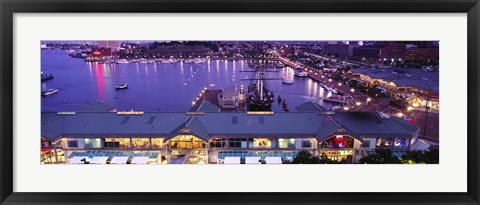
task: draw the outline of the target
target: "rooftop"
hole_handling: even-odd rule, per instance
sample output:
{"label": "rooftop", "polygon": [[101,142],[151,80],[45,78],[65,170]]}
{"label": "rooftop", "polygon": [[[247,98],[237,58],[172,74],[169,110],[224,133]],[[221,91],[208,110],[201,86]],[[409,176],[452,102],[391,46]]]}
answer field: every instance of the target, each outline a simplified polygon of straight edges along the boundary
{"label": "rooftop", "polygon": [[[291,112],[268,114],[254,114],[242,112],[209,112],[192,114],[186,113],[148,113],[126,115],[109,112],[85,112],[65,115],[41,123],[41,136],[54,141],[65,135],[93,136],[98,135],[118,136],[133,135],[137,136],[154,135],[166,136],[168,138],[175,134],[184,132],[184,128],[203,139],[218,135],[225,137],[233,137],[241,135],[298,137],[313,136],[320,140],[337,133],[343,133],[350,134],[355,137],[366,136],[371,136],[408,137],[412,137],[412,133],[418,130],[418,126],[394,117],[388,118],[383,118],[377,113],[354,114],[348,113],[334,113],[330,114],[313,112]],[[50,113],[42,113],[42,115],[53,115]]]}
{"label": "rooftop", "polygon": [[327,112],[328,110],[324,107],[315,102],[311,101],[306,102],[296,107],[296,110],[300,112]]}
{"label": "rooftop", "polygon": [[113,112],[117,109],[115,107],[105,102],[99,100],[94,103],[87,105],[75,111],[78,112]]}
{"label": "rooftop", "polygon": [[188,110],[190,112],[218,112],[220,111],[220,107],[216,106],[218,105],[213,104],[208,101],[204,100],[201,101],[197,103]]}

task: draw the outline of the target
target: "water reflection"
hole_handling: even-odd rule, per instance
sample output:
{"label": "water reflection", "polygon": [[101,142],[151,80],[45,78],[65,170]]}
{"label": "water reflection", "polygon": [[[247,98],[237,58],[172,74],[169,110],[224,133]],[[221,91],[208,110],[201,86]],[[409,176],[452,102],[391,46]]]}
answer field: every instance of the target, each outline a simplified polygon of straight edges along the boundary
{"label": "water reflection", "polygon": [[[134,109],[140,109],[146,111],[157,111],[184,112],[188,109],[200,90],[207,86],[211,89],[220,89],[242,84],[247,88],[251,81],[242,79],[252,77],[253,72],[240,72],[249,70],[247,61],[243,60],[237,61],[224,61],[210,60],[202,64],[185,64],[181,62],[166,64],[157,63],[144,65],[141,69],[139,63],[123,64],[102,64],[86,63],[81,59],[70,58],[66,53],[54,55],[52,51],[42,51],[42,72],[55,75],[55,79],[42,84],[42,89],[55,88],[61,90],[58,94],[42,98],[42,110],[71,111],[99,99],[113,105],[119,110]],[[322,103],[318,98],[329,95],[318,83],[314,83],[311,79],[294,77],[294,84],[289,85],[283,84],[281,80],[272,80],[267,83],[276,96],[280,95],[286,99],[291,110],[301,104],[309,100],[313,100]],[[274,78],[281,78],[283,73],[293,71],[290,69],[275,69],[279,72],[269,72],[268,76]],[[129,88],[125,90],[116,90],[114,86],[128,82]],[[277,112],[282,111],[281,104],[275,103],[271,108]]]}

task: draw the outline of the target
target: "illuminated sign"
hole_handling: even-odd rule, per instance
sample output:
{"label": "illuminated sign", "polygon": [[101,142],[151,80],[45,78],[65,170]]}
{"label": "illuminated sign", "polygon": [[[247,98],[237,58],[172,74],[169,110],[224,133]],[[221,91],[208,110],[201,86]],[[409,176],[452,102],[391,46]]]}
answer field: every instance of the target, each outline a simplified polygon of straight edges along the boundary
{"label": "illuminated sign", "polygon": [[116,113],[118,115],[142,115],[145,113],[142,111],[121,111]]}
{"label": "illuminated sign", "polygon": [[249,115],[273,115],[274,113],[275,112],[263,111],[251,111],[246,113]]}
{"label": "illuminated sign", "polygon": [[102,53],[99,51],[94,51],[93,54],[96,55],[100,55]]}

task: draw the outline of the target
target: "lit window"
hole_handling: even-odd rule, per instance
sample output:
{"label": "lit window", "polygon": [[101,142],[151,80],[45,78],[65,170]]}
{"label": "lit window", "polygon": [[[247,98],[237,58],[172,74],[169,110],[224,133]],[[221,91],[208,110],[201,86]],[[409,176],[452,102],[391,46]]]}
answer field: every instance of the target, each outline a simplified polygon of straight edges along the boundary
{"label": "lit window", "polygon": [[295,139],[293,138],[281,138],[277,141],[279,141],[279,148],[287,148],[294,149],[295,147]]}
{"label": "lit window", "polygon": [[101,148],[101,139],[99,138],[88,138],[84,139],[85,148]]}
{"label": "lit window", "polygon": [[256,147],[270,148],[271,147],[271,143],[270,139],[266,138],[254,138],[253,142],[253,146]]}
{"label": "lit window", "polygon": [[132,146],[135,148],[150,148],[150,139],[148,138],[132,138]]}
{"label": "lit window", "polygon": [[104,147],[111,148],[130,148],[130,138],[105,138],[104,141]]}
{"label": "lit window", "polygon": [[163,144],[164,139],[162,138],[152,138],[152,148],[160,148],[164,145]]}

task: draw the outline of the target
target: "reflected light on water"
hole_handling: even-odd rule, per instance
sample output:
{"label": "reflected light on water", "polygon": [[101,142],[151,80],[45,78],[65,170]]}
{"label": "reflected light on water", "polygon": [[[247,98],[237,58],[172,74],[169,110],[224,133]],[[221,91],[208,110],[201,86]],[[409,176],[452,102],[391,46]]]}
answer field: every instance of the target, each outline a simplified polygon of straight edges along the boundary
{"label": "reflected light on water", "polygon": [[307,83],[306,87],[307,85],[307,95],[309,95],[310,96],[312,91],[313,81],[310,79],[308,79]]}
{"label": "reflected light on water", "polygon": [[181,75],[184,75],[184,64],[182,60],[180,63],[180,71]]}
{"label": "reflected light on water", "polygon": [[208,72],[211,72],[211,60],[208,60],[207,62],[207,66]]}
{"label": "reflected light on water", "polygon": [[93,63],[89,62],[87,64],[89,68],[90,77],[93,78],[93,75],[92,64]]}

